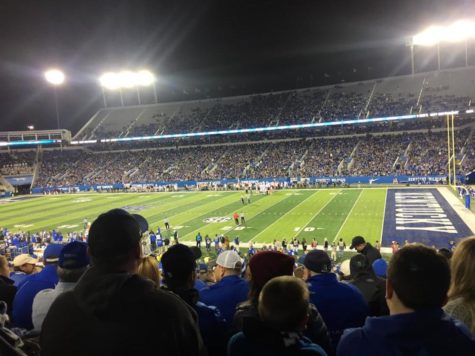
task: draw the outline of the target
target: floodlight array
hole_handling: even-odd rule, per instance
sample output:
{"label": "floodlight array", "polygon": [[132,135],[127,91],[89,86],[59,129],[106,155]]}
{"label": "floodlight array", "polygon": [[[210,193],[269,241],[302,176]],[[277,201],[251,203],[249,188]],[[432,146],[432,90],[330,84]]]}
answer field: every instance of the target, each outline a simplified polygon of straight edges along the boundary
{"label": "floodlight array", "polygon": [[107,89],[111,90],[124,89],[128,89],[140,87],[144,87],[152,85],[156,80],[156,79],[153,73],[147,70],[134,71],[124,70],[119,72],[108,72],[103,74],[99,79],[101,86]]}
{"label": "floodlight array", "polygon": [[475,21],[459,20],[448,26],[432,26],[412,37],[412,44],[418,46],[432,46],[442,42],[459,42],[471,39],[475,39]]}
{"label": "floodlight array", "polygon": [[51,70],[47,70],[44,74],[45,79],[51,84],[55,85],[59,85],[63,84],[65,80],[65,76],[63,72],[61,70],[55,69],[49,69]]}

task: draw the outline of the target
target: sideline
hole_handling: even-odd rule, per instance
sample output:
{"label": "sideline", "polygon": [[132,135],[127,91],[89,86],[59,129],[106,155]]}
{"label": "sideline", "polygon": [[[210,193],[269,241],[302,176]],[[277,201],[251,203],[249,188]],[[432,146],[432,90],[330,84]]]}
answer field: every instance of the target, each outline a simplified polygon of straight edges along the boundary
{"label": "sideline", "polygon": [[441,187],[437,189],[455,211],[465,224],[469,227],[471,231],[475,234],[475,216],[470,210],[466,208],[460,200],[446,187]]}

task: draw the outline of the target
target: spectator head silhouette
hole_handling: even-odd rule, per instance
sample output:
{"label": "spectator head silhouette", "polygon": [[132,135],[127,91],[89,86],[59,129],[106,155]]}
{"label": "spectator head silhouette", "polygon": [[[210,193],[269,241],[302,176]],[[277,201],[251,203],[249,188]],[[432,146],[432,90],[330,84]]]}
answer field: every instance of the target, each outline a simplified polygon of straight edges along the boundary
{"label": "spectator head silhouette", "polygon": [[434,249],[418,244],[405,246],[394,254],[390,262],[388,269],[386,291],[386,296],[391,315],[403,312],[408,312],[431,308],[440,308],[447,302],[447,294],[450,284],[450,271],[447,259],[439,254]]}

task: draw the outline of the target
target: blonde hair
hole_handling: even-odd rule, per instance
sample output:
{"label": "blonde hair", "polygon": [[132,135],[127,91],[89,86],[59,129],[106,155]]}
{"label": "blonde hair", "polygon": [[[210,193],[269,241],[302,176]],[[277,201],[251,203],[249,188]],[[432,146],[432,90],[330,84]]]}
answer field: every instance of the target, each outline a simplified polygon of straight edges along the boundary
{"label": "blonde hair", "polygon": [[448,295],[449,299],[452,300],[460,297],[466,301],[475,301],[475,236],[472,236],[461,241],[459,245],[456,248],[451,261],[451,283]]}
{"label": "blonde hair", "polygon": [[152,281],[158,288],[160,285],[160,278],[161,280],[160,272],[158,266],[158,262],[155,257],[151,256],[143,257],[137,269],[137,274]]}
{"label": "blonde hair", "polygon": [[[5,273],[9,273],[10,271],[7,258],[5,256],[1,255],[0,256],[0,273],[3,273],[3,270]],[[8,277],[8,274],[7,276],[4,277]]]}
{"label": "blonde hair", "polygon": [[290,276],[280,276],[272,279],[265,284],[259,296],[258,309],[259,316],[262,320],[270,325],[275,329],[281,331],[301,331],[301,324],[305,321],[308,316],[309,310],[309,292],[305,283],[300,279]]}

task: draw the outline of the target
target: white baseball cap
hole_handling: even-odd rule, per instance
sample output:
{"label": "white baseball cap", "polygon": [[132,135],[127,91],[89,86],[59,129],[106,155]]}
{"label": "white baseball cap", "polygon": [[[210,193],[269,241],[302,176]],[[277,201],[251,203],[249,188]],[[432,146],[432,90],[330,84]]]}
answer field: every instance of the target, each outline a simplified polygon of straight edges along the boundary
{"label": "white baseball cap", "polygon": [[242,267],[243,261],[239,255],[235,251],[229,250],[227,250],[220,253],[216,261],[216,264],[221,266],[225,268],[233,269]]}

